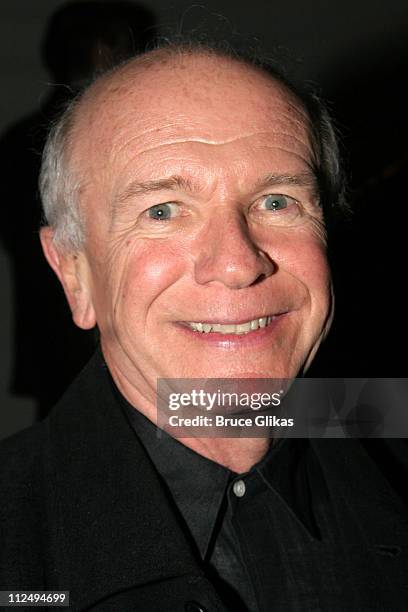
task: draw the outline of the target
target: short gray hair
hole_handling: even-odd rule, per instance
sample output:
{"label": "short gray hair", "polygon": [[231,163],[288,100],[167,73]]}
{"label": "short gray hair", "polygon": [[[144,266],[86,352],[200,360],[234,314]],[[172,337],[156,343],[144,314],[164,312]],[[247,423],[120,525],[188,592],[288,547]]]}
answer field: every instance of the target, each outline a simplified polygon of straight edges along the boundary
{"label": "short gray hair", "polygon": [[83,247],[85,238],[85,229],[79,201],[79,194],[81,181],[74,169],[70,156],[70,149],[74,135],[73,130],[75,122],[74,116],[80,95],[71,101],[62,114],[52,125],[43,152],[41,169],[39,179],[39,187],[45,219],[46,223],[54,230],[54,242],[62,251],[77,251]]}

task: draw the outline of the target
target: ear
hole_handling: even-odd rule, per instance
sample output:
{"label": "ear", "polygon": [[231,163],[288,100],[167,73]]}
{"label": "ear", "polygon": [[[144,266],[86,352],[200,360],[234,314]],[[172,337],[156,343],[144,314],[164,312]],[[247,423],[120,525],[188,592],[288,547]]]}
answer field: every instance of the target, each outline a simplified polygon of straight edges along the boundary
{"label": "ear", "polygon": [[44,254],[49,264],[56,274],[62,285],[71,310],[74,322],[79,327],[83,329],[90,329],[95,326],[96,320],[92,297],[89,267],[85,254],[81,251],[76,251],[64,252],[55,245],[54,238],[54,230],[49,227],[43,227],[40,231],[40,238]]}

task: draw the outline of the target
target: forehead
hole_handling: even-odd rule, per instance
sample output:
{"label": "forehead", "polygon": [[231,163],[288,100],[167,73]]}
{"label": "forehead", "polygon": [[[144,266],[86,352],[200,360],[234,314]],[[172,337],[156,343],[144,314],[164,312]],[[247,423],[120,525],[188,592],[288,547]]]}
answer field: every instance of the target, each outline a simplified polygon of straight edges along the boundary
{"label": "forehead", "polygon": [[103,170],[107,176],[132,160],[161,155],[171,146],[201,143],[212,145],[242,142],[268,144],[275,139],[282,150],[295,151],[298,156],[308,161],[312,156],[309,122],[305,111],[293,94],[283,85],[263,72],[234,60],[197,54],[163,58],[145,63],[136,60],[113,74],[98,81],[86,94],[77,111],[77,133],[79,137],[76,154],[82,167],[92,174],[98,174]]}

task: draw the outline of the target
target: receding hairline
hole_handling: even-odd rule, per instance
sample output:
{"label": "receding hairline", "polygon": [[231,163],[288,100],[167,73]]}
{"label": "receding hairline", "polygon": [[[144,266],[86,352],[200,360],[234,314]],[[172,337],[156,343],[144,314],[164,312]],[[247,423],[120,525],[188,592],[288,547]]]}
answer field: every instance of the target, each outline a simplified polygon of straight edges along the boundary
{"label": "receding hairline", "polygon": [[183,45],[170,45],[157,48],[131,58],[102,74],[84,91],[83,98],[90,96],[102,86],[107,87],[111,86],[115,90],[114,82],[126,78],[127,74],[136,75],[138,71],[143,73],[156,68],[159,70],[178,62],[182,65],[183,60],[190,58],[202,58],[212,60],[218,60],[221,65],[222,62],[240,66],[258,75],[283,85],[290,95],[295,97],[294,93],[284,82],[283,77],[278,72],[271,74],[266,67],[253,62],[248,58],[234,54],[225,50],[203,45]]}
{"label": "receding hairline", "polygon": [[[347,210],[345,178],[339,151],[336,128],[325,105],[310,85],[303,86],[291,81],[279,65],[270,64],[267,58],[242,55],[232,49],[203,44],[176,42],[152,50],[127,60],[99,76],[71,102],[69,106],[52,127],[44,152],[40,183],[40,189],[47,221],[53,226],[62,228],[59,232],[69,246],[79,243],[79,238],[72,239],[74,224],[81,224],[82,243],[84,239],[85,219],[81,218],[80,194],[87,183],[87,171],[81,163],[80,149],[86,135],[93,127],[95,117],[98,123],[97,110],[103,108],[105,100],[109,104],[116,94],[135,92],[140,84],[141,91],[149,83],[144,78],[134,82],[138,71],[160,70],[179,61],[181,66],[186,58],[200,57],[218,61],[226,67],[235,65],[260,78],[264,82],[273,85],[276,93],[284,98],[299,111],[307,131],[312,150],[312,167],[318,181],[321,198],[329,214]],[[64,227],[69,225],[70,236]],[[72,214],[67,214],[68,208],[73,210]],[[64,202],[61,206],[57,206],[57,202]],[[87,119],[91,120],[87,127]]]}
{"label": "receding hairline", "polygon": [[138,74],[147,74],[151,69],[159,71],[166,67],[170,67],[179,61],[181,66],[185,59],[192,58],[201,58],[218,61],[220,65],[223,63],[238,66],[274,85],[304,114],[305,122],[309,122],[309,114],[302,99],[280,73],[276,70],[269,71],[268,67],[252,62],[250,58],[242,57],[226,50],[204,45],[183,44],[165,46],[152,50],[129,59],[96,78],[78,97],[74,105],[68,128],[69,134],[72,135],[82,113],[86,108],[90,111],[102,101],[118,93],[121,89],[125,90],[135,86],[134,81]]}
{"label": "receding hairline", "polygon": [[[98,109],[102,109],[105,103],[109,106],[116,95],[121,105],[121,97],[146,86],[145,76],[149,71],[157,69],[157,74],[171,68],[176,64],[184,68],[183,63],[186,59],[202,58],[217,63],[222,67],[235,66],[260,79],[267,85],[272,85],[271,94],[281,96],[301,114],[301,120],[306,128],[314,156],[314,139],[310,116],[303,101],[279,73],[270,73],[266,67],[252,63],[250,58],[232,55],[216,48],[196,46],[170,46],[155,49],[127,60],[97,78],[74,100],[64,121],[63,131],[64,137],[64,157],[66,169],[77,186],[77,198],[87,187],[88,181],[87,162],[83,157],[81,146],[89,131],[94,134],[95,124],[99,124]],[[142,72],[143,76],[139,83],[137,78]]]}

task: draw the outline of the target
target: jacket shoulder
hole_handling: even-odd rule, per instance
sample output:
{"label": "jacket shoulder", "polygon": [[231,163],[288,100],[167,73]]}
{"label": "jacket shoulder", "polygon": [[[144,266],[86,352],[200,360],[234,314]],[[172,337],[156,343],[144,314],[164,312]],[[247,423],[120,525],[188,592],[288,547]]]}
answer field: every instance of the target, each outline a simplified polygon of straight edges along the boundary
{"label": "jacket shoulder", "polygon": [[[0,544],[0,589],[20,588],[22,584],[27,589],[44,589],[44,576],[47,572],[47,561],[45,552],[49,546],[51,526],[56,507],[55,476],[57,468],[55,457],[56,451],[62,447],[68,456],[74,444],[73,432],[77,431],[86,408],[92,400],[91,386],[92,372],[97,365],[89,363],[52,410],[46,419],[0,442]],[[69,462],[69,455],[65,460]],[[99,368],[100,358],[97,362]]]}
{"label": "jacket shoulder", "polygon": [[22,575],[29,590],[43,588],[43,560],[41,556],[41,541],[46,528],[46,515],[43,510],[43,486],[42,457],[46,427],[42,422],[5,440],[0,443],[0,497],[2,501],[0,505],[0,588],[8,590],[22,584]]}
{"label": "jacket shoulder", "polygon": [[73,418],[79,418],[92,396],[91,388],[94,384],[95,372],[102,363],[102,360],[97,352],[95,355],[69,387],[44,420],[5,439],[0,442],[0,487],[7,483],[11,484],[25,475],[29,475],[31,470],[36,470],[40,465],[39,458],[44,452],[48,443],[57,435],[64,434],[64,424],[69,422]]}
{"label": "jacket shoulder", "polygon": [[8,486],[12,487],[26,477],[30,477],[31,471],[38,466],[38,460],[42,450],[46,436],[46,422],[41,422],[30,427],[0,442],[0,487]]}

